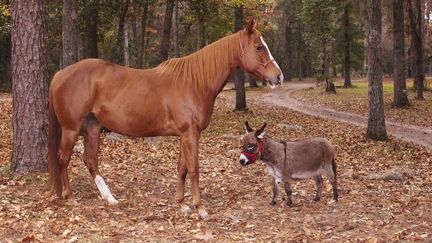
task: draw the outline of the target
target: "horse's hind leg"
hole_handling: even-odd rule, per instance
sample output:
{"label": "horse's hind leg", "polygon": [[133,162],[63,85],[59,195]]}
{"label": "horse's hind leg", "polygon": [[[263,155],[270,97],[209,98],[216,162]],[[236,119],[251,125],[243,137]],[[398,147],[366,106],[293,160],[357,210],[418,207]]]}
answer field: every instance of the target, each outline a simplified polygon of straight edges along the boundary
{"label": "horse's hind leg", "polygon": [[107,201],[111,204],[118,204],[117,200],[113,197],[109,189],[104,180],[100,175],[98,167],[98,162],[97,158],[98,154],[100,139],[100,133],[101,125],[93,118],[87,118],[87,128],[84,134],[84,161],[98,188],[100,192],[102,198]]}
{"label": "horse's hind leg", "polygon": [[78,135],[79,131],[70,130],[66,129],[62,129],[62,133],[59,150],[58,154],[59,158],[59,163],[60,175],[62,187],[62,197],[66,199],[70,196],[71,192],[70,187],[68,176],[67,168],[69,164],[70,158],[73,152],[73,148],[75,144],[75,141]]}
{"label": "horse's hind leg", "polygon": [[320,175],[318,175],[314,177],[314,179],[316,183],[316,195],[314,199],[315,202],[316,200],[316,202],[320,200],[321,196],[323,181],[322,176]]}

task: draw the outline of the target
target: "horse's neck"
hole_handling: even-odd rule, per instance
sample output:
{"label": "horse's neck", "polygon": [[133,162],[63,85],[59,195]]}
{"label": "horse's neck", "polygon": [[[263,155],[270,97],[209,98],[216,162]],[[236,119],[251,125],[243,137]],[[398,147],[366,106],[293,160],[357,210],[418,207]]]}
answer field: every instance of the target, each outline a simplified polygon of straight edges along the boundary
{"label": "horse's neck", "polygon": [[[239,42],[237,34],[233,34],[213,43],[190,56],[190,59],[194,59],[194,65],[191,70],[194,77],[198,79],[204,79],[199,81],[206,85],[206,89],[216,97],[221,91],[228,79],[230,74],[239,66]],[[196,65],[197,63],[201,65]]]}

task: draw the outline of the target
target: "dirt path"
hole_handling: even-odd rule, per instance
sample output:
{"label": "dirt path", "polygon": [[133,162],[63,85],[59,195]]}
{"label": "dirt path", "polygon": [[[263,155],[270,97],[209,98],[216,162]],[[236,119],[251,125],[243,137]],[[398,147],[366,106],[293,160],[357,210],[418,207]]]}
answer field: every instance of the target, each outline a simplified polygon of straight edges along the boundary
{"label": "dirt path", "polygon": [[[292,96],[293,92],[307,88],[314,87],[314,83],[288,83],[279,88],[266,94],[260,98],[265,102],[280,106],[286,107],[299,112],[314,116],[343,122],[367,128],[367,117],[361,115],[339,111],[331,109],[318,107],[303,103]],[[423,146],[432,151],[432,130],[422,127],[398,123],[390,121],[386,121],[387,133],[404,141],[412,142]]]}

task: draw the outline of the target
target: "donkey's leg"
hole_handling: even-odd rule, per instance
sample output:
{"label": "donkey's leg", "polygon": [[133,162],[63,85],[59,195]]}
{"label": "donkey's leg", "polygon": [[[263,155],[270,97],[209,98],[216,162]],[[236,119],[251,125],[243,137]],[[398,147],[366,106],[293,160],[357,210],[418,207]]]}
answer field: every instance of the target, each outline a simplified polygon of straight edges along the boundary
{"label": "donkey's leg", "polygon": [[273,182],[272,199],[270,203],[272,205],[276,205],[277,201],[277,199],[279,192],[279,187],[280,179],[273,178]]}
{"label": "donkey's leg", "polygon": [[198,152],[199,134],[198,129],[194,128],[190,128],[190,129],[181,135],[181,147],[182,159],[184,158],[187,169],[191,183],[192,195],[193,201],[193,205],[197,208],[200,218],[204,219],[208,217],[208,214],[205,208],[201,203],[199,188],[199,179],[198,156]]}
{"label": "donkey's leg", "polygon": [[316,183],[316,195],[314,199],[314,201],[318,202],[320,200],[321,196],[323,181],[322,176],[320,175],[318,175],[314,177],[314,179]]}
{"label": "donkey's leg", "polygon": [[333,192],[333,199],[337,201],[338,199],[337,183],[336,176],[335,162],[333,160],[333,164],[327,167],[325,171],[329,181],[332,186]]}
{"label": "donkey's leg", "polygon": [[292,206],[292,193],[291,186],[289,181],[286,181],[284,185],[285,186],[285,190],[287,197],[286,205],[290,207]]}
{"label": "donkey's leg", "polygon": [[98,188],[100,192],[101,196],[104,200],[108,201],[109,204],[117,204],[118,202],[112,195],[104,180],[100,175],[98,167],[98,161],[97,159],[100,141],[100,132],[101,126],[96,120],[92,119],[88,119],[87,124],[87,129],[84,136],[84,161]]}
{"label": "donkey's leg", "polygon": [[75,141],[78,135],[79,131],[70,130],[66,129],[62,129],[62,133],[59,150],[58,154],[59,158],[59,163],[60,175],[62,187],[62,197],[65,199],[69,197],[71,193],[69,181],[68,176],[67,168],[69,164],[70,158],[73,152],[73,148],[75,144]]}

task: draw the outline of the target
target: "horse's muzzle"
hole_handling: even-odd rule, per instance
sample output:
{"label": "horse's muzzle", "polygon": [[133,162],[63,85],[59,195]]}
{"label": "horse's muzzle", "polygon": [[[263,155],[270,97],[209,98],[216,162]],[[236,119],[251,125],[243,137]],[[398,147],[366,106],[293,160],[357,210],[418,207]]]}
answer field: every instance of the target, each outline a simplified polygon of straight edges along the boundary
{"label": "horse's muzzle", "polygon": [[273,76],[269,77],[269,81],[268,79],[271,88],[274,88],[279,86],[283,83],[284,77],[282,73],[280,73],[276,76]]}

